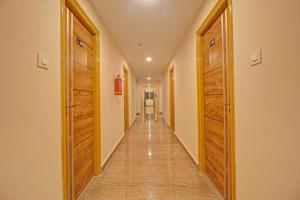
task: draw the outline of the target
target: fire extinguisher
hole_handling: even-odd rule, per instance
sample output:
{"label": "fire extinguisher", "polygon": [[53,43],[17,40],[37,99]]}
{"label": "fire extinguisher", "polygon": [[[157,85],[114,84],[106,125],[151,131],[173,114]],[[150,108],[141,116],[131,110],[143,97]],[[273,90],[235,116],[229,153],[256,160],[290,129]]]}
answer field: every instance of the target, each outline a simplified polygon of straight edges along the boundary
{"label": "fire extinguisher", "polygon": [[115,78],[115,95],[122,95],[122,77],[121,79],[120,75],[116,75],[118,76]]}

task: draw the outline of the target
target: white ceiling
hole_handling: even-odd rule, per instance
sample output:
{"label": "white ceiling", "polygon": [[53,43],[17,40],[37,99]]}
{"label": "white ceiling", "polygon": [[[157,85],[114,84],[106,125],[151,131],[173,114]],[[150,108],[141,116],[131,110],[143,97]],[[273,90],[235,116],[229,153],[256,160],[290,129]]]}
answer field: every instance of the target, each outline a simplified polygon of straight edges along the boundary
{"label": "white ceiling", "polygon": [[[187,30],[200,8],[202,3],[205,0],[90,0],[93,5],[109,31],[131,66],[138,79],[143,79],[148,76],[152,76],[155,80],[164,73],[169,62],[177,46]],[[150,56],[154,59],[150,64],[145,61],[145,56]],[[138,45],[139,43],[143,44],[140,48]]]}

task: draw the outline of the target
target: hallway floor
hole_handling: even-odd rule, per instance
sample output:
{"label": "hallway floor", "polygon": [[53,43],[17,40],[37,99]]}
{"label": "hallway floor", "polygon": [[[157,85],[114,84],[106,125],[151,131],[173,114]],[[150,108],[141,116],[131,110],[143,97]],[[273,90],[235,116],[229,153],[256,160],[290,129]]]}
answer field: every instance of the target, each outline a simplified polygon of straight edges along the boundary
{"label": "hallway floor", "polygon": [[207,184],[204,178],[200,176],[196,168],[183,148],[177,140],[174,135],[161,118],[149,121],[139,117],[124,138],[121,144],[116,151],[106,169],[100,176],[94,178],[85,192],[85,200],[215,200],[216,198],[213,192]]}

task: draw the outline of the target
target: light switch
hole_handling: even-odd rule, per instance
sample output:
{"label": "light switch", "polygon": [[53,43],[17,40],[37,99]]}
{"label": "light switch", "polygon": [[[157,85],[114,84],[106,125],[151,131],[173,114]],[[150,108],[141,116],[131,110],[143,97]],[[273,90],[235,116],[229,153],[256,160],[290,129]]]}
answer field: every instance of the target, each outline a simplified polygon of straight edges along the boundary
{"label": "light switch", "polygon": [[40,52],[39,51],[37,58],[37,66],[44,69],[48,69],[49,67],[49,57],[46,55]]}
{"label": "light switch", "polygon": [[259,49],[252,51],[250,54],[250,65],[252,66],[257,65],[261,63],[262,63],[262,53],[261,49]]}

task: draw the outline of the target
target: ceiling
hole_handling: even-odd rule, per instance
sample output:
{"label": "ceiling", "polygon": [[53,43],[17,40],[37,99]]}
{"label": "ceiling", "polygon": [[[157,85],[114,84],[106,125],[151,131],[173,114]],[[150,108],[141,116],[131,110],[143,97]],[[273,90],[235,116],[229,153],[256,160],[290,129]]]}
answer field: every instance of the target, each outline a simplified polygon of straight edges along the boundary
{"label": "ceiling", "polygon": [[[92,4],[95,8],[102,20],[108,30],[126,58],[138,79],[144,79],[150,75],[153,79],[158,79],[164,73],[169,62],[177,46],[187,30],[200,8],[203,0],[90,0]],[[149,64],[145,59],[148,55],[154,59]]]}

